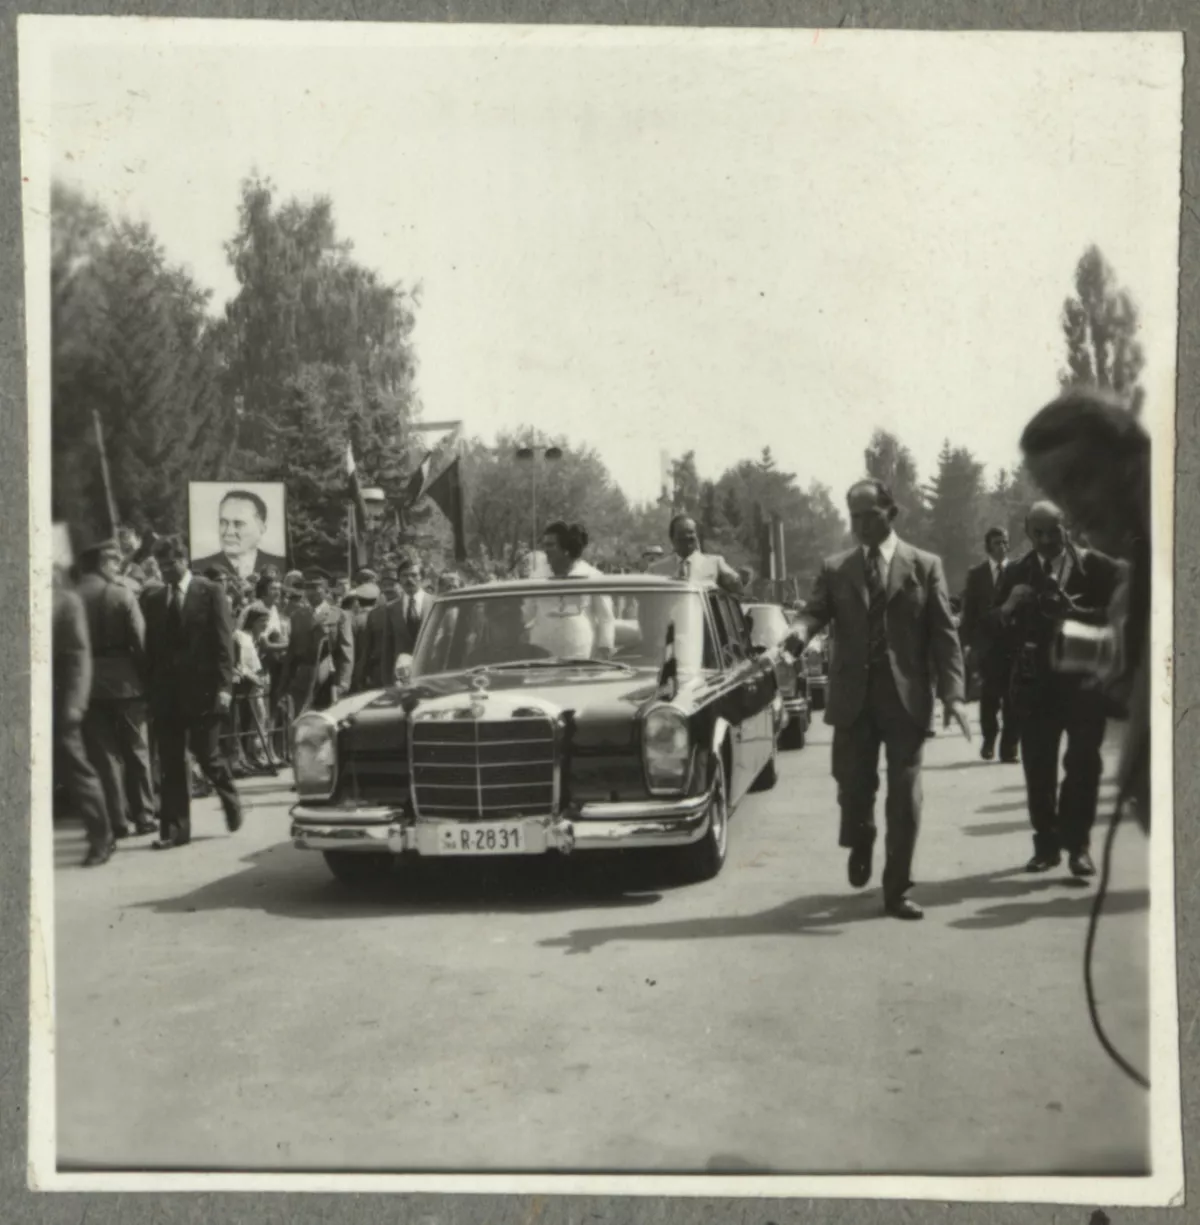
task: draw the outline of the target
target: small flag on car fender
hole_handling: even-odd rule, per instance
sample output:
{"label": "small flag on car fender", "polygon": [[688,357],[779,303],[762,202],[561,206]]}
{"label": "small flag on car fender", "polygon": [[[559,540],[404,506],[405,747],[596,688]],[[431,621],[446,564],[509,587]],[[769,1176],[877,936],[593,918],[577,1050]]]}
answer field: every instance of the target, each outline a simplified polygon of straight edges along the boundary
{"label": "small flag on car fender", "polygon": [[675,621],[671,621],[667,627],[663,659],[659,674],[657,695],[661,700],[670,701],[677,695],[677,663],[675,651]]}

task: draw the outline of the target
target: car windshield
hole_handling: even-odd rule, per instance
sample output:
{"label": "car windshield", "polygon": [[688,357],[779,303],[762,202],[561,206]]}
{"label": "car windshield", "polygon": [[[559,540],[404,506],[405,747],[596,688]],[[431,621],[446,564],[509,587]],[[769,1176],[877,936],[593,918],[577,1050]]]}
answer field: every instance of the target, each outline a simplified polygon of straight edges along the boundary
{"label": "car windshield", "polygon": [[771,649],[778,645],[789,634],[789,624],[781,606],[774,605],[750,605],[745,608],[746,617],[750,620],[750,633],[752,644],[756,647]]}
{"label": "car windshield", "polygon": [[681,675],[693,674],[711,665],[714,656],[700,595],[694,591],[666,589],[615,589],[591,580],[581,580],[577,589],[491,595],[471,590],[441,598],[431,609],[422,630],[411,670],[414,679],[452,672],[491,668],[541,670],[558,662],[591,670],[660,668],[669,624],[674,623],[676,665]]}

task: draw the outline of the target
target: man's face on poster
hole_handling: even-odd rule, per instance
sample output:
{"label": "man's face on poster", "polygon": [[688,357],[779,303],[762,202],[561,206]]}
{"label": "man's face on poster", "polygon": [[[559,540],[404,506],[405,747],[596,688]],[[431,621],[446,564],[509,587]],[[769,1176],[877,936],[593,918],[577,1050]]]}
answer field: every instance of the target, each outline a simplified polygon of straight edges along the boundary
{"label": "man's face on poster", "polygon": [[256,551],[266,527],[265,521],[256,505],[250,500],[237,497],[226,497],[221,504],[219,514],[219,532],[222,552],[230,557],[239,557]]}

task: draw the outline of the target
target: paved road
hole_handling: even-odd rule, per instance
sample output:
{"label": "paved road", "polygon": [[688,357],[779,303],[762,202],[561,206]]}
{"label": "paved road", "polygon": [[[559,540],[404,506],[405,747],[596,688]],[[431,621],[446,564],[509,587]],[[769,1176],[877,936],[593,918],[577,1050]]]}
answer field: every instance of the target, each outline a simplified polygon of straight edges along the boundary
{"label": "paved road", "polygon": [[[1087,1026],[1080,960],[1091,893],[1063,876],[1031,879],[1018,870],[1029,855],[1020,768],[980,763],[962,741],[944,732],[927,750],[925,822],[916,870],[926,921],[913,925],[880,917],[878,892],[851,892],[837,837],[827,730],[818,726],[808,749],[787,755],[776,791],[748,798],[733,821],[729,864],[716,882],[690,887],[624,865],[428,864],[385,897],[353,897],[329,877],[320,856],[295,851],[287,840],[289,791],[267,779],[249,783],[246,827],[229,837],[212,800],[199,804],[193,847],[163,855],[128,843],[104,870],[80,870],[81,834],[57,831],[56,899],[59,1151],[63,1166],[245,1168],[1021,1173],[1142,1172],[1147,1158],[1146,1097],[1109,1064]],[[1121,831],[1116,872],[1096,970],[1105,1019],[1120,1048],[1146,1066],[1148,867],[1140,834]]]}

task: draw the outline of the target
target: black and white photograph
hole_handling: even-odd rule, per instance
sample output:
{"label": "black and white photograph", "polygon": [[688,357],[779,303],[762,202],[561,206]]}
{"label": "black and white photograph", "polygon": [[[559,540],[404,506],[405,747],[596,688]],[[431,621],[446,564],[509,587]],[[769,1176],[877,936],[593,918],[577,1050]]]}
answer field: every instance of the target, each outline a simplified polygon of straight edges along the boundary
{"label": "black and white photograph", "polygon": [[286,485],[282,483],[192,481],[188,487],[189,554],[192,567],[201,574],[210,569],[218,569],[244,579],[272,568],[282,577],[287,568]]}
{"label": "black and white photograph", "polygon": [[1183,1198],[1172,824],[1173,522],[1183,40],[1177,35],[230,21],[36,16],[19,18],[31,486],[33,749],[29,1178],[35,1190],[393,1190],[860,1198],[1163,1206]]}

